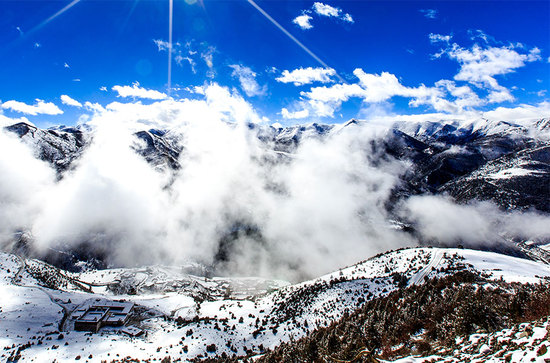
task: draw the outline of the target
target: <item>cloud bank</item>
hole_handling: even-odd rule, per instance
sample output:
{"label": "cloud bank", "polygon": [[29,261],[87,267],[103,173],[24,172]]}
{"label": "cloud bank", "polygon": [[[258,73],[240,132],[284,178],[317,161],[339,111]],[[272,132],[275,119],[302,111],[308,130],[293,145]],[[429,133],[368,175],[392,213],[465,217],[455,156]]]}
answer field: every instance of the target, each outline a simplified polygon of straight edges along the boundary
{"label": "cloud bank", "polygon": [[[165,99],[148,104],[115,102],[96,110],[86,124],[93,130],[92,140],[81,156],[59,181],[51,166],[35,158],[31,143],[25,144],[6,131],[0,131],[0,186],[0,239],[3,244],[12,243],[14,231],[31,230],[38,250],[79,248],[83,243],[105,255],[109,263],[120,266],[198,262],[215,268],[217,273],[237,275],[258,275],[295,281],[319,275],[387,250],[418,243],[418,239],[394,227],[386,208],[392,189],[400,184],[400,176],[410,168],[409,164],[387,156],[381,157],[372,146],[387,136],[387,126],[376,124],[340,128],[325,139],[305,138],[292,154],[275,152],[273,146],[259,141],[255,125],[263,120],[248,102],[229,89],[213,84],[204,88],[200,99]],[[521,222],[525,229],[507,228],[510,235],[534,234],[549,237],[544,227],[549,221],[547,217],[518,214],[512,217],[487,204],[458,206],[446,199],[427,196],[409,198],[398,209],[417,225],[422,238],[452,243],[457,240],[484,243],[500,238],[494,234],[495,227]],[[155,168],[133,149],[147,146],[132,133],[148,129],[169,130],[164,139],[179,143],[183,148],[178,160],[181,169]],[[389,77],[383,81],[395,88],[400,86]]]}
{"label": "cloud bank", "polygon": [[119,97],[130,97],[148,99],[155,100],[159,100],[167,98],[167,95],[161,92],[154,90],[149,90],[139,86],[139,82],[135,82],[132,86],[124,86],[116,85],[112,87],[113,91],[117,92]]}
{"label": "cloud bank", "polygon": [[516,212],[506,213],[498,209],[494,204],[487,202],[474,202],[464,205],[458,205],[449,198],[442,196],[413,196],[406,201],[402,211],[403,216],[414,222],[422,236],[427,239],[452,246],[458,243],[472,247],[502,243],[503,237],[510,236],[530,239],[545,239],[550,237],[550,232],[543,226],[550,221],[549,217],[533,212],[520,213]]}
{"label": "cloud bank", "polygon": [[297,86],[313,83],[313,82],[328,83],[334,82],[331,77],[336,76],[336,71],[331,68],[327,68],[319,67],[315,68],[311,67],[305,68],[299,68],[291,71],[283,70],[282,74],[275,80],[282,83],[292,83]]}
{"label": "cloud bank", "polygon": [[2,108],[10,110],[16,112],[34,116],[39,114],[52,115],[58,115],[64,113],[60,108],[51,102],[46,102],[40,99],[36,99],[35,105],[29,105],[23,102],[13,100],[7,101],[2,104]]}
{"label": "cloud bank", "polygon": [[[452,79],[442,79],[431,85],[406,86],[395,74],[384,72],[377,74],[365,72],[362,68],[357,68],[353,71],[354,83],[338,83],[328,86],[312,87],[307,91],[300,91],[301,99],[285,107],[281,112],[287,118],[299,118],[303,116],[332,117],[341,109],[343,103],[353,98],[361,99],[364,109],[389,101],[395,97],[406,98],[411,109],[426,106],[442,114],[455,115],[468,114],[470,118],[473,113],[481,114],[480,108],[488,105],[516,100],[511,90],[499,84],[497,77],[511,73],[529,63],[542,60],[540,49],[536,47],[529,49],[520,44],[500,45],[490,45],[488,36],[483,33],[484,44],[475,43],[470,49],[451,42],[453,36],[430,33],[428,37],[431,43],[442,47],[433,57],[434,61],[445,57],[458,63],[458,71]],[[329,69],[321,68],[300,68],[292,71],[284,71],[277,81],[301,86],[315,81],[326,83],[331,81]],[[481,36],[477,34],[476,39]]]}
{"label": "cloud bank", "polygon": [[61,95],[60,98],[63,104],[80,108],[82,107],[82,104],[74,99],[67,95]]}

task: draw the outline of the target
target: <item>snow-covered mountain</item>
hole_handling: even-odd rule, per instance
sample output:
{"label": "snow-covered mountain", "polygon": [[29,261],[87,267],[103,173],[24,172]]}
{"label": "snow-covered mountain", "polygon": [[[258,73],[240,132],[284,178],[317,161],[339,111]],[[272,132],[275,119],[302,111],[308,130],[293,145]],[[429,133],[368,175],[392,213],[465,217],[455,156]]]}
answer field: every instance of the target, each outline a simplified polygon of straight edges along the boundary
{"label": "snow-covered mountain", "polygon": [[[90,361],[136,359],[141,360],[170,358],[179,360],[233,357],[260,354],[285,342],[296,341],[321,328],[325,328],[344,318],[371,301],[377,301],[399,291],[412,291],[434,279],[444,280],[445,276],[466,276],[468,283],[483,289],[515,289],[514,284],[548,284],[550,280],[550,267],[545,264],[487,252],[458,249],[417,248],[392,251],[324,276],[295,285],[255,278],[205,278],[187,274],[179,267],[155,266],[139,269],[100,270],[77,274],[59,270],[42,262],[4,253],[0,253],[0,293],[10,299],[3,299],[0,306],[2,359],[71,361],[81,359]],[[103,327],[96,333],[75,330],[76,313],[87,306],[111,302],[133,303],[135,307],[127,327]],[[138,337],[132,337],[132,332],[146,332]],[[545,344],[537,340],[535,350]]]}
{"label": "snow-covered mountain", "polygon": [[[203,189],[215,193],[219,185],[237,189],[243,199],[249,193],[234,184],[243,181],[231,173],[211,174],[211,169],[236,168],[248,178],[262,173],[262,187],[270,191],[252,203],[272,203],[285,211],[273,224],[254,222],[253,213],[267,213],[266,209],[228,208],[239,201],[220,193],[211,198],[208,192],[197,199],[203,205],[221,198],[219,219],[200,219],[203,208],[167,223],[168,228],[147,235],[146,244],[132,244],[132,240],[121,238],[123,245],[115,245],[126,217],[117,209],[134,180],[119,185],[100,170],[118,150],[133,155],[109,166],[143,168],[140,178],[161,175],[163,193],[154,197],[171,198],[183,193],[179,203],[194,199],[180,173],[199,173],[204,162],[194,141],[222,143],[229,134],[225,128],[188,135],[180,129],[166,130],[151,129],[135,130],[125,140],[120,134],[98,133],[90,126],[60,127],[44,130],[23,122],[4,128],[6,135],[31,147],[35,157],[50,164],[56,172],[52,187],[46,190],[58,193],[50,203],[74,203],[85,198],[84,208],[68,209],[83,213],[86,225],[93,233],[72,244],[63,233],[58,244],[41,246],[26,228],[0,230],[9,240],[0,256],[0,296],[9,297],[0,300],[0,360],[33,361],[238,360],[245,357],[268,361],[379,361],[397,359],[404,361],[543,361],[548,358],[550,256],[544,224],[550,211],[550,128],[548,119],[516,122],[399,122],[381,125],[355,120],[339,125],[312,124],[278,128],[264,125],[231,125],[237,143],[228,142],[224,147],[249,147],[248,138],[256,149],[241,154],[215,148],[205,149],[207,164]],[[190,250],[202,248],[212,254],[212,259],[185,260],[177,265],[156,265],[112,268],[110,255],[121,254],[131,260],[135,248],[144,254],[158,253],[168,261],[182,242],[162,246],[173,227],[194,222],[201,227],[192,231]],[[375,237],[388,242],[377,256],[361,255],[358,244],[349,246],[342,235],[335,236],[336,251],[318,243],[315,229],[346,232],[357,223],[362,223],[358,243]],[[355,158],[342,179],[331,179],[329,174],[314,174],[328,179],[327,186],[311,194],[312,180],[304,177],[330,162],[331,155],[318,151],[330,146],[341,157],[336,164]],[[241,257],[254,267],[280,263],[296,271],[294,283],[282,280],[275,267],[269,278],[232,276],[231,269]],[[315,265],[324,264],[335,252],[348,249],[358,263],[317,278],[296,278]],[[337,196],[324,202],[331,209],[347,208],[339,199],[363,197],[357,208],[337,223],[338,214],[316,215],[304,205],[314,203],[328,192]],[[415,214],[414,197],[425,197],[420,203],[444,203],[440,211],[458,210],[458,218],[452,215],[437,228],[422,215],[441,221],[431,213]],[[98,198],[106,194],[116,212],[106,219],[117,227],[108,235],[103,206],[87,196],[88,189]],[[65,190],[55,189],[64,180],[94,185],[65,200]],[[25,205],[32,214],[36,204],[26,203],[26,195],[5,193],[6,206]],[[292,227],[298,230],[298,238],[307,240],[301,247],[272,230]],[[301,192],[307,197],[291,205],[301,211],[294,216],[285,199]],[[110,144],[125,143],[123,148],[97,149],[96,138],[108,139]],[[206,248],[198,245],[196,241],[207,228],[215,231]],[[87,226],[88,208],[99,207],[99,223]],[[61,229],[78,236],[70,216],[63,215]],[[469,233],[459,233],[481,218],[489,219]],[[155,207],[147,205],[138,211],[119,209],[124,214],[143,214]],[[283,183],[276,171],[283,167],[286,174],[301,168]],[[396,249],[405,245],[444,245],[458,248],[417,247]],[[246,155],[236,163],[223,158],[227,152],[232,157]],[[359,174],[357,161],[367,164],[363,172],[373,180]],[[164,209],[154,211],[162,216],[151,224],[163,223]],[[379,198],[371,197],[388,185],[389,190]],[[530,221],[528,233],[522,225],[503,226]],[[158,204],[165,208],[178,208],[177,204]],[[75,184],[63,185],[74,193]],[[308,224],[310,216],[321,223]],[[479,250],[463,249],[461,245],[472,246]],[[87,157],[87,150],[94,149],[92,158]],[[288,182],[304,182],[296,188]],[[27,210],[16,216],[24,220]],[[38,193],[26,188],[23,194]],[[275,234],[276,244],[267,240]],[[465,215],[462,208],[474,208]],[[3,213],[8,221],[16,217]],[[125,172],[112,174],[124,178]]]}
{"label": "snow-covered mountain", "polygon": [[[493,201],[505,209],[524,209],[533,208],[550,213],[548,193],[546,188],[550,183],[549,164],[550,127],[548,118],[521,123],[477,121],[473,122],[396,122],[392,125],[384,125],[388,130],[371,151],[380,150],[379,157],[391,156],[414,163],[412,171],[403,177],[407,193],[448,193],[461,202],[466,202],[473,199]],[[37,157],[51,163],[62,173],[80,156],[93,134],[88,127],[59,127],[43,130],[27,123],[19,123],[5,128],[5,130],[16,134],[26,143],[34,146]],[[342,125],[325,125],[316,123],[278,128],[251,124],[248,129],[270,149],[291,155],[304,139],[326,139],[346,128],[361,127],[373,127],[368,122],[352,120]],[[136,131],[133,149],[155,167],[176,169],[180,167],[178,159],[181,152],[185,152],[182,142],[184,136],[174,130],[151,130]]]}
{"label": "snow-covered mountain", "polygon": [[85,127],[65,127],[63,126],[42,130],[31,124],[22,122],[3,128],[7,131],[15,134],[24,142],[34,147],[37,157],[43,160],[50,162],[57,170],[61,172],[67,169],[74,160],[78,158],[89,140],[87,138],[91,135],[87,132]]}

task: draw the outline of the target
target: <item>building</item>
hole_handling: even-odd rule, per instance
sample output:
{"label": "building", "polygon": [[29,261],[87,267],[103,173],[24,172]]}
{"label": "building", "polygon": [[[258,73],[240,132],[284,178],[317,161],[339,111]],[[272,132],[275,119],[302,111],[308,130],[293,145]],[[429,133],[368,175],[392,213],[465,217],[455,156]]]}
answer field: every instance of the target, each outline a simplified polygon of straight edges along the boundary
{"label": "building", "polygon": [[74,321],[74,329],[78,331],[86,331],[97,332],[102,326],[122,326],[127,323],[134,309],[134,303],[130,302],[99,301],[98,300],[85,304],[73,312],[72,318]]}

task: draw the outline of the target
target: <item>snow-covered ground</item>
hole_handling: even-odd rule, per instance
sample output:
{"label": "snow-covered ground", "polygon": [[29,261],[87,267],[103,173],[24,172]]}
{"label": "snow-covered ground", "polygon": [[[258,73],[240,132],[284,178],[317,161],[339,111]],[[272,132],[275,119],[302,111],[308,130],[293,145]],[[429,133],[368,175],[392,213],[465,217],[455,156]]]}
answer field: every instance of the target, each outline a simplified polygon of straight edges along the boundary
{"label": "snow-covered ground", "polygon": [[473,334],[464,339],[457,339],[457,348],[444,354],[425,357],[406,357],[392,362],[397,363],[444,362],[452,363],[457,362],[485,363],[486,362],[528,362],[545,363],[550,360],[550,320],[547,318],[538,321],[527,323],[519,324],[511,328],[491,333]]}
{"label": "snow-covered ground", "polygon": [[[61,272],[39,261],[25,260],[10,254],[0,253],[0,349],[0,361],[20,354],[22,360],[39,361],[73,361],[77,358],[94,361],[120,359],[130,356],[139,359],[173,357],[190,358],[220,355],[241,355],[251,352],[259,353],[291,339],[299,338],[319,326],[325,326],[369,300],[408,285],[423,283],[425,279],[463,269],[479,271],[492,279],[503,279],[510,282],[537,282],[550,279],[550,265],[493,253],[459,249],[413,248],[389,252],[316,279],[294,285],[255,278],[205,278],[187,274],[179,267],[155,266],[138,269],[123,269],[94,271],[78,274]],[[79,306],[95,298],[132,301],[137,305],[137,313],[131,323],[147,333],[134,339],[121,333],[121,328],[102,328],[98,334],[70,331],[70,320],[63,319]]]}

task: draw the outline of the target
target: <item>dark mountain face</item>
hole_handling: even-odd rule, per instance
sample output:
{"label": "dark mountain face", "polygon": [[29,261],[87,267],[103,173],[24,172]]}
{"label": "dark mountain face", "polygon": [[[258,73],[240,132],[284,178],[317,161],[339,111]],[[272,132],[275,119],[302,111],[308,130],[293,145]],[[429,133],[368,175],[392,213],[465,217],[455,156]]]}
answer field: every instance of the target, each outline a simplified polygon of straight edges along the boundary
{"label": "dark mountain face", "polygon": [[[474,200],[484,200],[493,202],[505,210],[534,208],[544,212],[550,212],[550,174],[549,170],[550,144],[547,140],[535,138],[527,129],[516,125],[503,123],[505,133],[491,134],[486,130],[460,129],[443,126],[440,130],[417,135],[413,137],[404,133],[393,132],[393,141],[388,144],[388,153],[402,159],[411,160],[414,164],[413,171],[405,176],[404,181],[410,193],[419,193],[448,194],[461,204]],[[539,122],[535,128],[542,129],[537,127],[547,123]]]}
{"label": "dark mountain face", "polygon": [[500,157],[485,163],[471,172],[461,177],[452,180],[440,187],[438,191],[447,193],[460,202],[465,202],[473,199],[480,200],[490,200],[504,209],[525,209],[534,208],[541,211],[550,212],[550,144],[537,144],[536,145],[507,153]]}
{"label": "dark mountain face", "polygon": [[166,132],[155,130],[150,130],[148,131],[140,131],[134,134],[141,142],[134,145],[136,152],[143,156],[149,163],[155,167],[164,168],[162,167],[167,166],[172,169],[179,169],[180,165],[178,161],[179,155],[182,149],[178,144],[176,140],[172,139]]}

